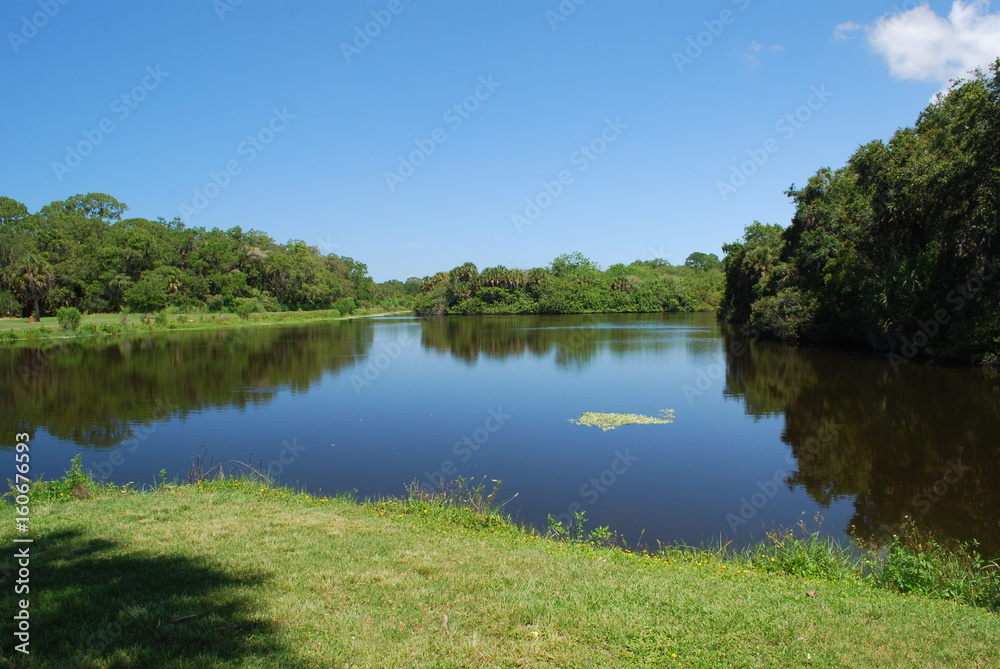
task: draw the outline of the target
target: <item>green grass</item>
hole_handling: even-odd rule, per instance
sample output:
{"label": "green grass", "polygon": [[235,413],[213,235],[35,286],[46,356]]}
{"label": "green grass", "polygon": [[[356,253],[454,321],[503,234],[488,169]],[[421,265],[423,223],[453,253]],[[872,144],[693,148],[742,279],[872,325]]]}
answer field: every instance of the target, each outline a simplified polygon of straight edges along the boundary
{"label": "green grass", "polygon": [[[850,569],[811,568],[791,575],[780,566],[814,565],[818,559],[797,557],[791,545],[745,554],[674,548],[655,555],[581,542],[555,541],[517,527],[494,512],[496,499],[483,493],[452,497],[414,490],[412,499],[359,503],[347,498],[325,499],[243,479],[161,486],[141,494],[127,488],[98,488],[72,466],[63,481],[35,487],[32,510],[31,595],[32,655],[13,657],[9,596],[0,620],[0,643],[8,666],[37,667],[665,667],[993,667],[1000,665],[1000,615],[986,609],[879,588]],[[7,592],[14,545],[8,541],[0,558]],[[0,507],[0,524],[13,526],[11,506]]]}
{"label": "green grass", "polygon": [[326,320],[360,318],[374,316],[413,313],[409,311],[380,312],[376,309],[359,309],[353,315],[342,316],[335,310],[268,312],[251,314],[248,319],[229,313],[188,313],[158,314],[143,321],[142,315],[128,315],[124,321],[121,314],[95,314],[83,316],[78,328],[72,332],[63,329],[54,315],[32,323],[22,318],[0,318],[0,344],[47,339],[103,336],[139,332],[241,327],[282,323],[288,324]]}

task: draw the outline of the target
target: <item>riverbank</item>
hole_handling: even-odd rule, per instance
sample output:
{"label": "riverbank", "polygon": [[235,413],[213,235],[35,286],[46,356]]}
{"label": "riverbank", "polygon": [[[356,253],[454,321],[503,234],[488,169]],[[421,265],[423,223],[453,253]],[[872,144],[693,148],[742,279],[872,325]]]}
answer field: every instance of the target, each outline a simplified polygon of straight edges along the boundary
{"label": "riverbank", "polygon": [[[554,541],[517,527],[501,516],[430,498],[359,503],[347,498],[321,498],[239,478],[185,485],[163,484],[148,492],[103,488],[73,477],[59,486],[37,491],[31,509],[31,656],[20,656],[12,650],[11,610],[2,615],[3,655],[17,667],[118,666],[169,667],[398,667],[487,667],[780,666],[784,667],[997,666],[1000,661],[1000,614],[963,604],[895,593],[840,572],[800,576],[776,571],[771,559],[742,561],[706,551],[670,550],[654,555],[578,542]],[[12,506],[0,508],[0,522],[13,526]],[[8,544],[0,565],[11,568],[15,544]]]}
{"label": "riverbank", "polygon": [[62,328],[55,317],[45,317],[34,323],[22,318],[0,318],[0,343],[12,343],[18,341],[32,341],[168,331],[242,327],[352,319],[396,315],[412,315],[412,310],[386,312],[373,309],[367,311],[359,310],[349,315],[342,315],[336,310],[265,312],[251,314],[245,317],[227,313],[181,313],[144,318],[140,315],[96,314],[83,316],[77,329],[70,331]]}

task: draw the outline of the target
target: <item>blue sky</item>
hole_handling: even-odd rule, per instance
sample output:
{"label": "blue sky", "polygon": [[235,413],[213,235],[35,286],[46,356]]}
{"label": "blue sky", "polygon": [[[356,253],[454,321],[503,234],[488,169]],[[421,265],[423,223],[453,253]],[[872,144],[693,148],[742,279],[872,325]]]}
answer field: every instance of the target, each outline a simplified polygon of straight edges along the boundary
{"label": "blue sky", "polygon": [[0,58],[5,92],[0,131],[0,193],[23,202],[32,210],[77,193],[105,192],[130,205],[132,217],[182,217],[189,226],[262,229],[280,242],[295,239],[366,262],[377,281],[427,275],[471,260],[479,266],[541,267],[563,252],[580,251],[602,265],[659,257],[679,265],[692,251],[717,252],[754,220],[786,224],[793,211],[782,191],[825,166],[840,166],[859,145],[910,124],[949,79],[1000,55],[1000,19],[989,3],[784,0],[718,0],[696,3],[589,0],[462,1],[386,0],[347,2],[235,0],[151,2],[59,0],[7,0],[0,8]]}

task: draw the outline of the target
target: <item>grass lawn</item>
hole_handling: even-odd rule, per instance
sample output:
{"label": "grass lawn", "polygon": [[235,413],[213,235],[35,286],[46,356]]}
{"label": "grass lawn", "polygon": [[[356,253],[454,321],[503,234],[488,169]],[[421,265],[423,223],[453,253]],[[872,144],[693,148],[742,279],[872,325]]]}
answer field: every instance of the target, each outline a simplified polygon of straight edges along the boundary
{"label": "grass lawn", "polygon": [[371,317],[376,316],[413,314],[410,310],[376,313],[372,310],[360,310],[349,316],[342,316],[335,310],[316,310],[312,311],[295,311],[255,313],[244,319],[230,313],[209,313],[169,314],[165,321],[142,323],[139,315],[129,315],[123,325],[122,314],[93,314],[83,316],[78,329],[72,333],[63,329],[55,316],[43,317],[40,321],[30,322],[23,318],[0,318],[0,336],[5,335],[16,340],[30,340],[114,335],[135,332],[196,329],[216,327],[238,327],[279,323],[289,324],[314,321]]}
{"label": "grass lawn", "polygon": [[[348,499],[323,500],[246,481],[232,480],[182,486],[167,485],[147,493],[102,493],[94,498],[32,503],[30,583],[31,655],[13,652],[13,597],[4,597],[0,664],[19,667],[602,667],[1000,667],[1000,615],[961,604],[896,594],[853,579],[809,579],[768,571],[702,553],[668,553],[659,557],[533,536],[497,518],[422,500],[360,504]],[[0,561],[8,594],[15,544],[7,540]],[[0,524],[13,527],[12,506],[0,507]]]}

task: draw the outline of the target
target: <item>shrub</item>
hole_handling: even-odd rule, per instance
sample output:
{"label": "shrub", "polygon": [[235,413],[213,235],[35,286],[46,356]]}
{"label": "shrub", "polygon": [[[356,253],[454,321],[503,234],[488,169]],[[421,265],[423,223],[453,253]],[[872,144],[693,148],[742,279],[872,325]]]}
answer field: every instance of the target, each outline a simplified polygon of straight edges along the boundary
{"label": "shrub", "polygon": [[99,491],[99,487],[93,480],[89,473],[82,468],[82,454],[77,454],[71,460],[70,467],[62,478],[50,481],[39,480],[35,481],[32,487],[32,495],[41,500],[62,501],[72,498],[85,499],[93,496]]}
{"label": "shrub", "polygon": [[167,314],[163,311],[159,311],[161,312],[157,313],[154,319],[154,323],[158,326],[164,326],[168,324],[168,319]]}
{"label": "shrub", "polygon": [[18,316],[22,313],[23,306],[10,291],[5,290],[0,292],[0,316]]}
{"label": "shrub", "polygon": [[586,526],[588,521],[585,511],[577,511],[571,521],[565,522],[556,518],[549,513],[548,518],[548,538],[577,542],[587,542],[601,546],[610,546],[616,544],[617,538],[608,526],[599,526],[588,532]]}
{"label": "shrub", "polygon": [[251,315],[260,311],[260,305],[256,300],[250,299],[245,299],[241,298],[235,308],[235,312],[240,319],[249,319]]}
{"label": "shrub", "polygon": [[880,550],[872,550],[871,556],[866,560],[870,579],[877,585],[901,592],[959,601],[1000,611],[1000,563],[987,561],[979,552],[977,542],[940,542],[930,533],[918,529],[911,521],[906,521],[889,545]]}
{"label": "shrub", "polygon": [[796,340],[812,323],[817,307],[817,300],[797,289],[784,289],[776,295],[761,298],[752,305],[751,323],[763,332],[768,332],[781,339],[788,341]]}
{"label": "shrub", "polygon": [[357,305],[354,299],[350,297],[339,298],[333,305],[333,308],[342,315],[349,315],[353,313],[357,307]]}
{"label": "shrub", "polygon": [[79,327],[82,316],[79,310],[74,307],[64,307],[57,310],[57,319],[61,327],[68,331],[74,331]]}

